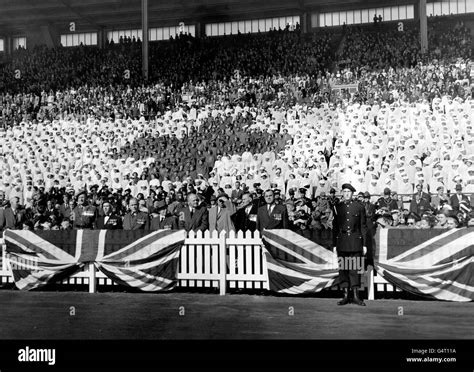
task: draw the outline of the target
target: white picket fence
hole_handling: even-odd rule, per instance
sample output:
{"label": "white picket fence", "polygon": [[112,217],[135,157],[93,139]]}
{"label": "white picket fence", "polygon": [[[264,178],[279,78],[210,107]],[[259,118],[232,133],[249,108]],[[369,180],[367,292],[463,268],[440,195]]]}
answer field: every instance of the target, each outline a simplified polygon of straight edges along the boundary
{"label": "white picket fence", "polygon": [[[268,272],[263,254],[263,246],[260,233],[251,231],[234,233],[233,231],[227,233],[214,231],[211,235],[210,231],[200,232],[190,231],[181,250],[177,278],[179,287],[192,288],[219,288],[220,295],[225,295],[227,288],[248,289],[269,289]],[[63,280],[60,284],[75,285],[88,285],[90,293],[97,292],[97,285],[118,285],[95,268],[93,262],[83,266],[79,272]],[[373,270],[369,270],[362,278],[362,286],[368,289],[368,299],[372,301],[375,297],[375,291],[382,292],[401,291],[394,287],[379,276],[374,277]],[[6,253],[5,246],[1,240],[2,258],[0,274],[0,283],[14,283]],[[330,288],[334,291],[339,288]]]}

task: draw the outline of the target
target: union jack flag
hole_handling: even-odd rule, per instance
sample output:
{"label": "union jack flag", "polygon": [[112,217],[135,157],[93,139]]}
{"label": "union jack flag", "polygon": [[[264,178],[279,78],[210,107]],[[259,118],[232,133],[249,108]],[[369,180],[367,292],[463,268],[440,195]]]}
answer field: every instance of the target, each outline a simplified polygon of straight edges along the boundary
{"label": "union jack flag", "polygon": [[375,257],[375,270],[388,282],[403,290],[418,295],[441,300],[465,302],[474,300],[474,244],[474,229],[469,228],[447,230],[433,229],[428,230],[410,229],[381,229],[378,235],[377,249]]}
{"label": "union jack flag", "polygon": [[337,255],[331,251],[321,246],[290,230],[280,230],[263,230],[262,239],[265,247],[264,252],[268,271],[269,289],[279,293],[293,294],[314,293],[337,284],[338,272],[339,268],[338,264]]}
{"label": "union jack flag", "polygon": [[65,278],[75,273],[87,262],[94,262],[95,266],[116,283],[137,288],[143,291],[165,291],[173,289],[177,283],[176,275],[178,268],[180,249],[185,239],[185,231],[159,230],[150,233],[143,231],[102,230],[40,231],[35,232],[23,230],[7,230],[4,234],[7,252],[15,283],[19,289],[28,290],[38,288]]}

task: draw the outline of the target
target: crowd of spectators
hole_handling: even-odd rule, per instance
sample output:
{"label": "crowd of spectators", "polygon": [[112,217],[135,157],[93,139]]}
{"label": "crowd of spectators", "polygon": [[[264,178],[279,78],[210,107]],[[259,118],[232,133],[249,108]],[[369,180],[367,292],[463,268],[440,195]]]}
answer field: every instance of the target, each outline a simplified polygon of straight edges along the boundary
{"label": "crowd of spectators", "polygon": [[[272,189],[277,203],[287,208],[288,227],[324,244],[329,244],[333,206],[342,183],[353,184],[375,226],[406,226],[412,220],[415,227],[465,225],[472,222],[472,199],[461,195],[474,193],[474,135],[472,128],[474,113],[469,64],[464,47],[454,61],[455,51],[446,58],[420,59],[416,32],[371,32],[360,29],[346,36],[343,55],[353,61],[343,73],[347,80],[327,71],[332,56],[329,33],[304,35],[286,30],[260,34],[196,39],[186,35],[151,47],[151,81],[146,84],[139,79],[141,42],[116,43],[101,49],[91,47],[21,50],[1,71],[0,105],[3,127],[0,131],[0,200],[5,208],[0,210],[0,229],[15,227],[32,229],[95,228],[105,209],[113,211],[117,227],[130,227],[125,218],[135,207],[142,214],[140,228],[153,228],[153,218],[170,218],[169,228],[178,227],[187,196],[196,194],[204,208],[215,206],[221,198],[232,214],[252,203],[257,208],[265,203],[264,191]],[[332,95],[331,84],[358,79],[359,92]],[[434,43],[470,42],[463,24],[452,31],[453,36],[436,38]],[[124,70],[130,71],[130,81],[124,80]],[[13,77],[15,69],[22,73],[20,80]],[[8,219],[4,212],[7,208],[13,213]]]}
{"label": "crowd of spectators", "polygon": [[348,67],[352,70],[359,73],[364,70],[372,71],[377,70],[383,70],[391,68],[395,69],[414,66],[421,57],[418,33],[416,29],[412,30],[408,29],[403,32],[400,32],[392,28],[386,31],[379,30],[370,32],[365,29],[356,27],[346,34],[344,46],[340,58],[347,61]]}
{"label": "crowd of spectators", "polygon": [[445,17],[429,17],[428,32],[429,57],[434,58],[443,59],[472,58],[472,38],[470,30],[464,23],[463,21],[458,21],[454,19],[450,20]]}

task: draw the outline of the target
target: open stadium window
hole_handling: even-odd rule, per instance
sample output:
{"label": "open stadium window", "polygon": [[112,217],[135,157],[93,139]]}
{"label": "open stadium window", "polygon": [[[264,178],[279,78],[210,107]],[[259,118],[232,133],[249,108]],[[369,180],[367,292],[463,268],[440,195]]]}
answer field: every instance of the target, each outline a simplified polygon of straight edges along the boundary
{"label": "open stadium window", "polygon": [[240,21],[217,23],[210,23],[205,25],[205,34],[208,36],[215,36],[234,35],[239,33],[245,34],[249,33],[268,32],[275,29],[277,30],[281,28],[283,31],[286,27],[291,31],[295,30],[297,24],[300,24],[300,16],[287,16],[285,17],[265,18]]}
{"label": "open stadium window", "polygon": [[474,2],[470,1],[466,1],[466,13],[469,13],[474,12]]}
{"label": "open stadium window", "polygon": [[0,52],[4,52],[4,39],[2,38],[0,38]]}
{"label": "open stadium window", "polygon": [[[346,25],[355,24],[371,23],[373,19],[374,15],[382,17],[383,21],[393,21],[410,19],[414,19],[414,5],[403,5],[399,6],[379,8],[362,9],[339,12],[335,12],[319,13],[319,27],[334,26],[342,26],[345,22]],[[312,14],[312,21],[316,19],[316,14]]]}
{"label": "open stadium window", "polygon": [[16,50],[20,48],[26,49],[26,37],[14,37],[13,40],[13,50]]}
{"label": "open stadium window", "polygon": [[426,4],[428,16],[435,16],[455,14],[463,14],[467,13],[474,12],[474,1],[470,0],[451,0],[447,1],[439,1],[431,2]]}
{"label": "open stadium window", "polygon": [[[168,40],[172,37],[174,38],[182,33],[190,35],[195,37],[195,24],[187,25],[185,24],[180,26],[180,25],[164,27],[153,28],[149,28],[148,33],[149,41],[157,41]],[[142,29],[137,29],[135,30],[120,30],[108,31],[107,36],[108,41],[116,43],[120,42],[121,38],[125,40],[128,38],[138,40],[138,39],[142,40]]]}
{"label": "open stadium window", "polygon": [[98,41],[97,32],[90,32],[88,33],[83,33],[65,34],[61,34],[60,39],[61,45],[64,47],[70,47],[82,45],[97,45]]}
{"label": "open stadium window", "polygon": [[134,29],[132,30],[118,30],[108,31],[107,34],[107,39],[109,43],[113,41],[116,44],[121,42],[125,42],[130,39],[132,41],[134,37],[136,42],[138,39],[143,40],[142,34],[142,30],[140,29]]}

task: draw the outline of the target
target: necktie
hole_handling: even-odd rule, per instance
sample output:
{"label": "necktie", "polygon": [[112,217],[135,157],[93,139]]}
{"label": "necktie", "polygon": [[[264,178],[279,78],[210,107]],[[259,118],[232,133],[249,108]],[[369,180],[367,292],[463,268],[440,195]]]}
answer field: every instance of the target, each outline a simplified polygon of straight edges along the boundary
{"label": "necktie", "polygon": [[269,205],[268,208],[268,214],[271,214],[272,213],[273,205]]}
{"label": "necktie", "polygon": [[194,208],[191,208],[190,214],[192,218],[194,213]]}

